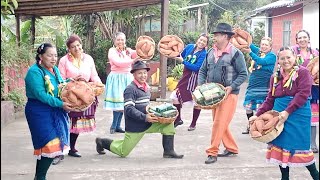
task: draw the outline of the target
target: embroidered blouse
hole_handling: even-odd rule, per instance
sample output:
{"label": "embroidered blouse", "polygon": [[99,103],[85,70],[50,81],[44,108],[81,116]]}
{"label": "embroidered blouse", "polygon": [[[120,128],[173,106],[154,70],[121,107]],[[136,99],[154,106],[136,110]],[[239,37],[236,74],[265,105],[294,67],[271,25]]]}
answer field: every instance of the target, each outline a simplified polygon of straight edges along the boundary
{"label": "embroidered blouse", "polygon": [[308,49],[306,56],[305,56],[301,53],[300,48],[298,45],[296,45],[292,47],[296,54],[297,54],[298,58],[298,65],[302,65],[302,66],[306,67],[310,61],[310,59],[311,61],[314,57],[319,56],[319,52],[317,50],[313,49],[312,50],[309,46]]}
{"label": "embroidered blouse", "polygon": [[129,48],[126,49],[128,50],[122,51],[117,50],[115,47],[113,47],[109,49],[108,54],[108,58],[111,66],[111,70],[112,72],[121,73],[130,73],[131,67],[134,61],[134,59],[137,55],[136,56],[136,51]]}
{"label": "embroidered blouse", "polygon": [[265,101],[258,110],[256,115],[258,116],[269,110],[270,110],[274,107],[273,106],[275,98],[279,97],[288,96],[292,96],[294,97],[292,101],[290,102],[285,110],[290,114],[298,108],[304,105],[311,93],[312,80],[308,70],[305,67],[299,66],[297,78],[293,81],[291,90],[289,87],[283,87],[286,82],[283,81],[283,77],[276,86],[275,89],[275,94],[276,95],[272,96],[272,89],[274,81],[274,76],[271,77],[270,82],[270,87],[267,97]]}
{"label": "embroidered blouse", "polygon": [[82,57],[83,57],[80,64],[80,68],[74,65],[73,60],[73,58],[68,54],[64,56],[60,59],[58,67],[60,71],[61,75],[64,79],[71,78],[73,78],[79,75],[87,81],[98,82],[102,83],[101,82],[101,80],[97,72],[93,58],[90,55],[83,53]]}

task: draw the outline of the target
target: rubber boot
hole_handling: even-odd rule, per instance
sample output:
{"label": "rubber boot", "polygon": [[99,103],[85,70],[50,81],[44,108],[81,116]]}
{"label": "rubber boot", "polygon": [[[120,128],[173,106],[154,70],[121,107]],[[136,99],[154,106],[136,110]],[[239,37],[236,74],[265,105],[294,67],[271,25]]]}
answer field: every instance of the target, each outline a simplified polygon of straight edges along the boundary
{"label": "rubber boot", "polygon": [[163,147],[164,149],[163,158],[175,158],[179,159],[183,158],[184,155],[180,155],[176,154],[176,152],[174,150],[174,136],[172,135],[163,135],[162,142]]}
{"label": "rubber boot", "polygon": [[106,138],[97,138],[95,139],[96,145],[96,151],[100,154],[104,154],[107,153],[103,150],[106,149],[110,151],[110,146],[113,141],[113,140]]}

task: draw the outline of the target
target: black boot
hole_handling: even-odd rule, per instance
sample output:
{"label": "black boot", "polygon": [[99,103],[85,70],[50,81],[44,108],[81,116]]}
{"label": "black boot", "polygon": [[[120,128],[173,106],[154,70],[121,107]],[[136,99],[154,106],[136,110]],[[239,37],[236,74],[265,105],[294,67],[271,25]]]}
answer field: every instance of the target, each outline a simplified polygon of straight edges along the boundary
{"label": "black boot", "polygon": [[178,126],[183,124],[183,120],[181,118],[181,108],[182,108],[181,104],[172,104],[177,108],[178,112],[178,115],[174,122],[174,127],[176,128]]}
{"label": "black boot", "polygon": [[113,140],[106,138],[96,138],[96,151],[100,154],[105,154],[104,149],[106,149],[110,151],[110,146],[113,141]]}
{"label": "black boot", "polygon": [[162,142],[163,147],[164,149],[163,158],[175,158],[179,159],[183,158],[184,155],[180,155],[176,154],[176,152],[174,150],[174,136],[172,135],[163,135]]}

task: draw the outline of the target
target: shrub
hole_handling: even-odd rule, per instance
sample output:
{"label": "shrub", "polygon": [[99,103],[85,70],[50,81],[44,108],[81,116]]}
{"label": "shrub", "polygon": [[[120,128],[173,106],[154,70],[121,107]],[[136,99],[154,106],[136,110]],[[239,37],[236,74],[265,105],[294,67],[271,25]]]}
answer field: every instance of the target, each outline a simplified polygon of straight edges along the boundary
{"label": "shrub", "polygon": [[22,110],[25,105],[26,101],[26,96],[24,95],[25,93],[25,88],[23,87],[24,88],[16,89],[14,90],[9,92],[8,94],[4,95],[3,100],[6,100],[13,101],[14,105],[15,112]]}
{"label": "shrub", "polygon": [[6,42],[2,42],[1,45],[1,96],[1,100],[9,100],[13,101],[15,108],[16,111],[23,107],[25,103],[25,99],[26,99],[24,91],[25,87],[21,87],[21,89],[17,89],[9,92],[6,95],[4,92],[5,87],[4,71],[5,67],[16,67],[17,65],[24,64],[28,63],[29,64],[31,60],[35,59],[34,54],[31,47],[27,45],[23,44],[19,47],[14,43]]}

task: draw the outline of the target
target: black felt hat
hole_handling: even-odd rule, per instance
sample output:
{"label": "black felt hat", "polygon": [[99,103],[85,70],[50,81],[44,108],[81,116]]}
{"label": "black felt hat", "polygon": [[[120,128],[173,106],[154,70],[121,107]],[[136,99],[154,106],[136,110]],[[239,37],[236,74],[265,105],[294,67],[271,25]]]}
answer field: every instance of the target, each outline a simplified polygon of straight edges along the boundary
{"label": "black felt hat", "polygon": [[134,73],[134,71],[142,69],[146,69],[148,71],[151,69],[142,61],[136,61],[133,65],[133,67],[131,71],[129,72]]}
{"label": "black felt hat", "polygon": [[213,34],[216,33],[224,33],[232,35],[236,34],[232,31],[232,28],[229,24],[225,23],[219,23],[216,28],[213,32]]}

